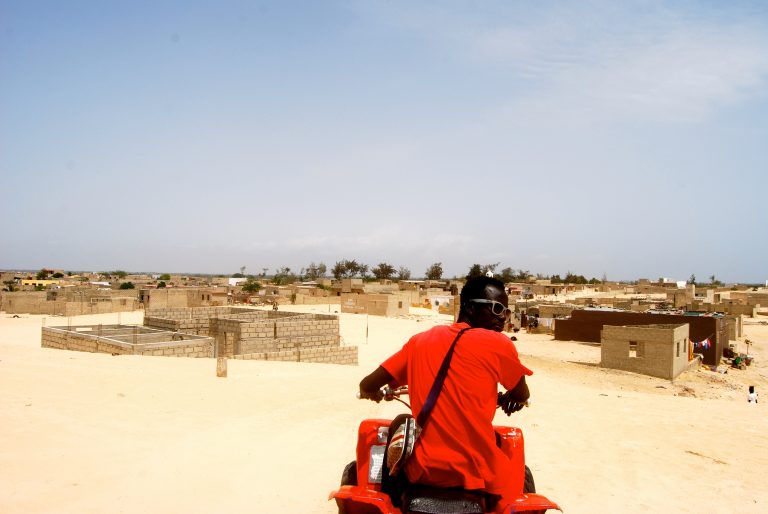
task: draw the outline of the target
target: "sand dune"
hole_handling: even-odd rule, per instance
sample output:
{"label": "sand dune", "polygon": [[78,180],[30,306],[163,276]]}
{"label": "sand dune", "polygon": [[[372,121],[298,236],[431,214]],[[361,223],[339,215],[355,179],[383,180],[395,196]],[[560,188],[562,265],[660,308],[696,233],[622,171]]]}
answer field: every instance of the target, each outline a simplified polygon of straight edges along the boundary
{"label": "sand dune", "polygon": [[[333,513],[336,507],[325,498],[337,484],[343,464],[353,459],[357,425],[363,417],[388,417],[402,411],[400,404],[377,404],[353,399],[358,381],[414,333],[450,320],[419,309],[409,320],[343,314],[340,319],[343,342],[359,345],[360,367],[351,366],[230,360],[228,378],[216,378],[214,360],[89,354],[40,348],[41,315],[13,318],[0,314],[0,513],[175,513],[244,512]],[[526,436],[526,455],[540,491],[559,503],[567,513],[650,512],[767,513],[768,488],[761,474],[768,471],[768,366],[768,325],[746,325],[746,335],[755,343],[749,352],[758,358],[746,371],[731,370],[727,375],[706,370],[686,372],[674,382],[599,368],[599,347],[586,344],[552,341],[550,336],[519,334],[518,347],[524,362],[536,373],[529,379],[534,405],[511,418],[499,414],[497,423],[520,425]],[[72,325],[117,322],[117,314],[71,318]],[[746,386],[754,383],[765,402],[753,406],[746,402]],[[141,312],[120,315],[123,323],[141,323]],[[292,310],[328,312],[329,306],[304,306]],[[67,325],[68,319],[47,317],[46,325]]]}

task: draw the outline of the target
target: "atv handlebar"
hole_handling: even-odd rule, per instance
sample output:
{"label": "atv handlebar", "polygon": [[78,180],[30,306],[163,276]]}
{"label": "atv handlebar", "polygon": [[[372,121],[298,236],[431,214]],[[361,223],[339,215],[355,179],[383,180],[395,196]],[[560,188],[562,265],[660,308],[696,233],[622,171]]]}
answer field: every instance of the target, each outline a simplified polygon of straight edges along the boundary
{"label": "atv handlebar", "polygon": [[[391,401],[398,398],[402,395],[408,395],[408,386],[403,386],[395,388],[391,388],[387,386],[381,389],[383,396],[384,401]],[[359,391],[356,394],[356,398],[361,400],[361,395]]]}
{"label": "atv handlebar", "polygon": [[[497,402],[497,406],[501,406],[501,404],[502,398],[504,393],[500,392],[498,394]],[[522,403],[524,407],[530,407],[532,402],[531,403],[530,397],[529,399]]]}
{"label": "atv handlebar", "polygon": [[[400,396],[409,394],[408,385],[395,388],[393,388],[386,386],[381,389],[383,395],[382,399],[386,401],[391,401],[399,398]],[[501,407],[502,398],[504,393],[498,391],[497,406]],[[529,399],[522,403],[523,407],[531,407],[531,400]],[[362,399],[359,390],[356,394],[356,399]]]}

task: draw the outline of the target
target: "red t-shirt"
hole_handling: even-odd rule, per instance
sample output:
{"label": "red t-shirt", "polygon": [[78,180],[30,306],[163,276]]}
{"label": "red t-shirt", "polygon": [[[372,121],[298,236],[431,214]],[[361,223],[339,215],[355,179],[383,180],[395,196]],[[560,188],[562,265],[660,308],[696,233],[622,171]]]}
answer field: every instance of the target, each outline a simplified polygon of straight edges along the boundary
{"label": "red t-shirt", "polygon": [[[505,454],[497,447],[492,424],[497,404],[498,383],[508,389],[513,388],[523,375],[532,375],[531,371],[520,363],[517,351],[510,339],[500,333],[475,327],[465,332],[458,342],[441,392],[405,469],[410,481],[440,487],[461,487],[467,489],[480,489],[501,495],[512,475],[511,463]],[[411,407],[414,417],[418,415],[427,397],[448,349],[460,330],[470,326],[465,323],[457,323],[450,326],[439,326],[414,336],[396,353],[381,364],[400,385],[408,384]]]}

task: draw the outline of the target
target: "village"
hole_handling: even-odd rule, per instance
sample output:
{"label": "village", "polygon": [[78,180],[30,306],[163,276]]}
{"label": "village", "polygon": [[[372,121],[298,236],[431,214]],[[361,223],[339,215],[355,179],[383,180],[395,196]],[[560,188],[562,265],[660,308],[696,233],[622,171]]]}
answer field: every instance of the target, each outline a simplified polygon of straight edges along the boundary
{"label": "village", "polygon": [[[454,322],[463,280],[324,278],[275,285],[274,277],[113,274],[82,275],[47,269],[40,280],[35,272],[4,272],[5,291],[0,294],[0,384],[7,393],[0,405],[5,421],[4,434],[15,443],[4,447],[2,480],[11,492],[2,499],[4,512],[44,512],[54,503],[59,511],[109,511],[118,497],[125,511],[246,511],[259,504],[294,512],[337,512],[327,493],[338,486],[341,470],[354,453],[357,426],[364,418],[391,418],[403,409],[354,399],[358,381],[417,332]],[[719,511],[762,512],[768,497],[759,477],[748,471],[766,465],[765,419],[759,405],[747,403],[747,387],[767,390],[768,288],[653,280],[574,284],[533,277],[505,282],[512,314],[504,332],[516,344],[522,360],[531,370],[532,405],[510,418],[498,413],[494,423],[520,427],[526,435],[525,460],[534,472],[538,488],[568,512],[694,512],[720,501]],[[301,496],[292,494],[299,461],[320,478],[304,482]],[[41,480],[47,484],[46,500],[34,493]],[[63,507],[72,496],[79,502]]]}
{"label": "village", "polygon": [[[340,344],[338,312],[371,316],[408,317],[413,309],[427,309],[456,319],[462,279],[395,280],[359,277],[329,278],[314,274],[313,279],[288,283],[274,276],[262,278],[236,273],[229,277],[161,274],[131,274],[124,272],[78,274],[45,268],[36,273],[2,272],[0,279],[6,287],[0,295],[0,310],[10,315],[39,314],[53,317],[42,331],[42,346],[104,353],[271,360],[357,364],[357,347]],[[513,313],[505,330],[551,335],[554,340],[591,342],[601,346],[601,366],[673,380],[690,367],[704,365],[716,370],[723,362],[739,369],[751,365],[750,340],[744,337],[744,325],[768,314],[768,289],[743,285],[724,285],[711,276],[711,283],[698,285],[687,281],[641,279],[632,283],[589,281],[572,283],[523,275],[527,280],[505,283]],[[70,320],[64,328],[56,322],[57,317],[143,311],[143,326],[73,327]],[[291,306],[324,305],[328,312],[311,314],[291,312]],[[469,272],[493,275],[492,266],[472,266]]]}

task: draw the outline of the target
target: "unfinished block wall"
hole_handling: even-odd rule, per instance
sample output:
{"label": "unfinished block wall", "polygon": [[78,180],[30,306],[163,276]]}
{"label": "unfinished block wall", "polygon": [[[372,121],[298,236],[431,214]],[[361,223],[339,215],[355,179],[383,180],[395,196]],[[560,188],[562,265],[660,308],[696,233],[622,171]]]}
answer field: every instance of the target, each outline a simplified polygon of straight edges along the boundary
{"label": "unfinished block wall", "polygon": [[166,332],[140,333],[141,327],[111,325],[105,326],[57,327],[42,327],[41,347],[96,353],[106,353],[114,355],[141,355],[187,357],[213,357],[214,349],[214,338],[170,333]]}
{"label": "unfinished block wall", "polygon": [[268,312],[234,307],[197,307],[193,308],[150,309],[145,315],[143,325],[162,329],[202,335],[210,335],[210,319],[214,318],[235,316],[240,313],[247,315],[251,313],[261,313],[266,316]]}
{"label": "unfinished block wall", "polygon": [[339,324],[337,316],[310,314],[297,314],[291,317],[254,320],[230,319],[215,319],[211,321],[212,333],[217,342],[218,355],[225,355],[240,359],[246,359],[357,364],[357,347],[340,347]]}
{"label": "unfinished block wall", "polygon": [[304,348],[318,348],[339,346],[339,326],[338,319],[334,316],[309,315],[281,320],[266,320],[242,323],[240,331],[240,354],[261,353],[273,351],[283,351]]}
{"label": "unfinished block wall", "polygon": [[340,342],[338,316],[331,315],[270,311],[231,307],[204,307],[202,308],[152,310],[145,318],[144,322],[146,326],[211,336],[215,341],[215,355],[247,359],[297,361],[312,362],[330,362],[344,364],[357,364],[357,347],[341,347]]}

